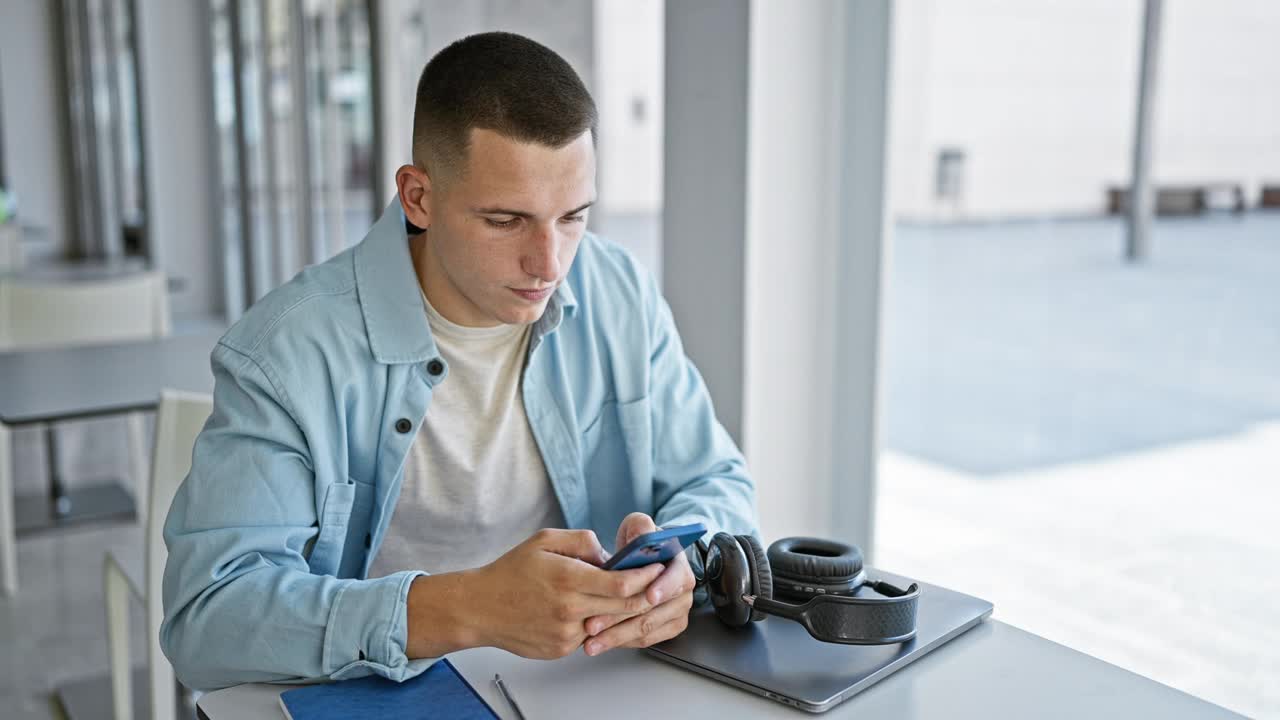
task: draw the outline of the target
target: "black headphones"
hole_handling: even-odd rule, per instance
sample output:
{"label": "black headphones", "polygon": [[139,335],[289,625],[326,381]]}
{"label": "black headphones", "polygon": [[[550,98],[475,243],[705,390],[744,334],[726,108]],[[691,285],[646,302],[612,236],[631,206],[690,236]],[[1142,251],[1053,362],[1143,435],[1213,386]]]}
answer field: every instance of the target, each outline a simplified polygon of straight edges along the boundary
{"label": "black headphones", "polygon": [[[800,622],[815,639],[833,643],[871,645],[905,642],[915,637],[919,586],[913,582],[905,591],[886,582],[868,579],[864,569],[862,553],[856,546],[819,538],[793,537],[778,540],[765,552],[756,537],[719,532],[708,545],[700,539],[697,546],[702,559],[703,572],[698,584],[704,585],[717,617],[729,627],[743,627],[772,615]],[[860,597],[854,595],[861,586],[870,588],[883,597]],[[785,598],[801,602],[795,605],[774,598]]]}

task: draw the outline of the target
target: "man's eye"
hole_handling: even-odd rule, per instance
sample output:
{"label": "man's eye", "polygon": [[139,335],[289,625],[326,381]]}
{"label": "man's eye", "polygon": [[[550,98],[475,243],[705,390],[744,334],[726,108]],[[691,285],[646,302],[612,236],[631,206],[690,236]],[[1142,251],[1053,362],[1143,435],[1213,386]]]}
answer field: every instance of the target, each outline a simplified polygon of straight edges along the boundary
{"label": "man's eye", "polygon": [[497,228],[510,228],[517,222],[518,218],[512,218],[505,220],[499,220],[491,218],[485,218],[485,221],[491,226]]}
{"label": "man's eye", "polygon": [[562,219],[566,222],[580,222],[584,220],[584,216],[580,214],[580,215],[567,216]]}

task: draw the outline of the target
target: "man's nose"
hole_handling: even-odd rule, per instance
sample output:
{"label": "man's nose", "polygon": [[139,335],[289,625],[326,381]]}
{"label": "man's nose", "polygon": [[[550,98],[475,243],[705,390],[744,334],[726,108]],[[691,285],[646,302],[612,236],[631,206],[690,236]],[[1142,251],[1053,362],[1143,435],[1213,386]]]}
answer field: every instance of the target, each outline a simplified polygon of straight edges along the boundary
{"label": "man's nose", "polygon": [[561,239],[555,228],[542,225],[536,225],[532,232],[522,258],[522,269],[529,274],[547,283],[554,282],[560,278],[560,270],[558,252]]}

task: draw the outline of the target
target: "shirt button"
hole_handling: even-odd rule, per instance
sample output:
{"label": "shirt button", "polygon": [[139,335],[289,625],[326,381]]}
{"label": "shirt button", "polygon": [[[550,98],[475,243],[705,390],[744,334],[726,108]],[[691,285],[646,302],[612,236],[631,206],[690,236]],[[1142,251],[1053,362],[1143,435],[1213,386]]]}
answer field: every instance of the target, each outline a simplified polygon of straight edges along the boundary
{"label": "shirt button", "polygon": [[395,429],[399,434],[408,434],[412,428],[412,423],[406,418],[399,418],[395,424]]}
{"label": "shirt button", "polygon": [[438,376],[442,374],[444,370],[444,365],[439,359],[433,359],[428,363],[427,368],[428,372],[433,376]]}

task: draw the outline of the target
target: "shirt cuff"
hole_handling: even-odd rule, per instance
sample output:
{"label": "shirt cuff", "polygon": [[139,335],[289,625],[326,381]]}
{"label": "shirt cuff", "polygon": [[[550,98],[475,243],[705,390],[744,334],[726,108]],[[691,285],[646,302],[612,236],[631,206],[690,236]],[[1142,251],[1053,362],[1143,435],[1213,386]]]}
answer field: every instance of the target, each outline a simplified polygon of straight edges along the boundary
{"label": "shirt cuff", "polygon": [[431,661],[410,661],[407,657],[407,600],[409,589],[414,579],[427,573],[415,571],[403,571],[373,580],[350,581],[336,596],[328,620],[321,667],[335,680],[376,674],[398,682],[418,674],[430,666]]}

